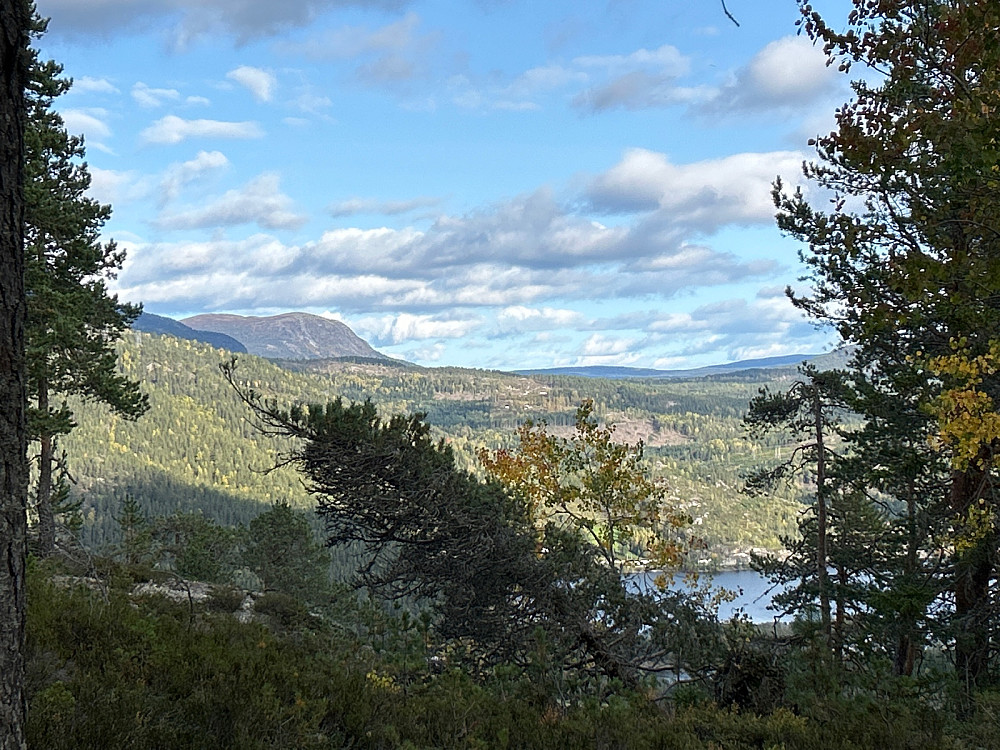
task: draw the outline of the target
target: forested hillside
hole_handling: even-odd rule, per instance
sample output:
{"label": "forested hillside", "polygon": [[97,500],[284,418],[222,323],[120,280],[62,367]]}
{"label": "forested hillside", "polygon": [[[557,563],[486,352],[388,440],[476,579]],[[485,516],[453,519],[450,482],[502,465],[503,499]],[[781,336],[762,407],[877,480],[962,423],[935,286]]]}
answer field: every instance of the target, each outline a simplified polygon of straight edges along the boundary
{"label": "forested hillside", "polygon": [[[675,498],[694,518],[695,530],[708,546],[696,558],[716,564],[734,564],[733,553],[755,547],[778,548],[780,534],[792,533],[800,505],[790,496],[750,499],[740,494],[741,472],[775,456],[779,444],[750,441],[740,422],[749,400],[763,383],[775,384],[793,377],[792,371],[763,370],[688,380],[613,381],[565,376],[526,377],[488,371],[335,361],[287,363],[296,373],[263,359],[243,354],[239,361],[240,377],[257,390],[283,404],[325,402],[339,396],[350,402],[372,398],[382,414],[425,412],[436,433],[455,448],[460,465],[479,472],[475,450],[512,444],[516,427],[526,419],[546,420],[555,433],[569,429],[581,399],[594,398],[598,417],[616,424],[616,440],[633,443],[641,439],[656,474],[667,478]],[[219,372],[218,365],[233,355],[197,342],[133,331],[120,346],[122,373],[141,382],[150,402],[150,411],[134,423],[115,416],[99,403],[76,406],[79,427],[62,441],[75,483],[73,494],[83,502],[83,543],[96,548],[111,542],[117,533],[116,515],[126,495],[135,498],[149,517],[196,509],[224,524],[244,523],[272,503],[282,499],[302,508],[312,502],[297,475],[287,467],[270,472],[282,447],[275,439],[261,435],[248,421],[249,414]]]}

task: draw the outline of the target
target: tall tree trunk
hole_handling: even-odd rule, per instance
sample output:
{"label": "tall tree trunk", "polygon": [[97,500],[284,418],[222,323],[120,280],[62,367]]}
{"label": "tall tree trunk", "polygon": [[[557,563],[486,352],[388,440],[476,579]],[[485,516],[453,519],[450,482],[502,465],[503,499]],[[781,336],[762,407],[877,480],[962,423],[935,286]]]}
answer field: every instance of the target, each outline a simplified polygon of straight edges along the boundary
{"label": "tall tree trunk", "polygon": [[[38,555],[43,558],[51,556],[55,549],[55,519],[51,501],[52,489],[52,475],[54,459],[54,437],[43,428],[39,440],[39,472],[35,498],[38,517]],[[48,385],[44,378],[37,383],[37,403],[38,413],[44,418],[49,412]]]}
{"label": "tall tree trunk", "polygon": [[[894,663],[894,674],[898,676],[912,676],[915,665],[918,647],[916,627],[909,610],[903,614]],[[915,489],[910,485],[907,501],[907,547],[904,568],[904,580],[910,580],[917,576],[919,564],[918,548],[919,544],[917,529]]]}
{"label": "tall tree trunk", "polygon": [[[955,660],[957,673],[968,694],[976,689],[985,675],[989,658],[989,625],[990,613],[989,586],[994,570],[993,559],[997,543],[991,531],[972,529],[972,534],[985,536],[973,540],[956,551],[954,559],[954,581],[956,632]],[[979,468],[953,472],[949,503],[954,513],[965,517],[972,508],[977,507],[984,490],[985,472]]]}
{"label": "tall tree trunk", "polygon": [[828,571],[827,528],[827,512],[825,451],[823,421],[823,405],[820,391],[813,386],[813,416],[815,427],[815,433],[817,488],[816,510],[817,514],[817,536],[816,551],[817,581],[821,613],[821,623],[824,636],[829,644],[831,640],[831,613]]}
{"label": "tall tree trunk", "polygon": [[24,287],[23,220],[24,87],[26,79],[26,55],[29,12],[26,0],[0,0],[0,66],[2,70],[0,89],[0,750],[23,750],[26,746],[25,732],[26,702],[24,691],[25,559],[26,510],[28,475],[26,431],[26,387],[24,340],[26,304]]}

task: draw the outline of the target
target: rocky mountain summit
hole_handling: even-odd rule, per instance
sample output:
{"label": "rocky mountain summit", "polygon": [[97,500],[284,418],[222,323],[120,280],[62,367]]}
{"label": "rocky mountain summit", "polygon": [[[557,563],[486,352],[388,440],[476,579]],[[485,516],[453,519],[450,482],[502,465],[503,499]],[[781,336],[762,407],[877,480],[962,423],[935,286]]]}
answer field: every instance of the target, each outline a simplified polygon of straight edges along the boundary
{"label": "rocky mountain summit", "polygon": [[273,359],[319,359],[345,357],[358,357],[372,359],[388,359],[354,333],[348,326],[341,322],[306,313],[293,312],[269,317],[243,316],[228,314],[203,314],[183,319],[182,323],[194,329],[225,334],[242,343],[249,353]]}

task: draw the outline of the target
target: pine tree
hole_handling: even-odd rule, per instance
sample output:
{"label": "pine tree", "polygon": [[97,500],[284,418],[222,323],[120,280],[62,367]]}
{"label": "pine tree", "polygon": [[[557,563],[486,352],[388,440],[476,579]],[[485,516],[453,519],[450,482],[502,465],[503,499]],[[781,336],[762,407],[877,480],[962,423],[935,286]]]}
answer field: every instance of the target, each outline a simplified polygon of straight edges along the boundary
{"label": "pine tree", "polygon": [[953,647],[958,676],[970,690],[981,684],[995,651],[990,642],[998,543],[995,457],[1000,431],[992,428],[1000,386],[995,368],[974,385],[978,407],[974,437],[959,450],[945,439],[939,443],[946,461],[908,462],[919,453],[911,447],[949,432],[949,423],[968,423],[967,414],[945,410],[932,419],[927,416],[944,393],[964,394],[962,374],[974,369],[953,361],[942,367],[942,359],[956,353],[969,364],[990,351],[1000,337],[1000,205],[997,192],[1000,151],[1000,8],[994,0],[856,0],[845,31],[834,29],[804,0],[799,0],[803,27],[847,72],[857,61],[883,74],[873,82],[855,81],[855,99],[837,111],[837,130],[816,140],[818,162],[806,165],[805,174],[834,196],[829,208],[812,206],[801,191],[789,195],[776,185],[779,227],[808,245],[801,255],[810,270],[811,292],[792,299],[801,309],[834,325],[856,352],[852,374],[864,392],[856,403],[861,413],[883,430],[884,445],[903,449],[904,460],[887,468],[899,478],[886,477],[886,452],[865,438],[868,474],[893,492],[911,536],[906,545],[912,562],[939,544],[947,562],[942,580],[955,602],[954,618],[939,634]]}
{"label": "pine tree", "polygon": [[[111,209],[86,195],[91,179],[86,165],[83,138],[68,135],[61,116],[52,109],[55,98],[69,90],[72,81],[61,77],[62,67],[53,61],[42,62],[33,49],[30,56],[26,104],[28,117],[25,136],[25,282],[28,294],[26,338],[29,400],[29,434],[39,443],[38,472],[35,499],[38,522],[39,552],[44,556],[54,551],[55,523],[51,500],[57,437],[70,431],[75,426],[67,402],[54,403],[58,397],[71,394],[106,403],[125,418],[137,418],[148,406],[137,384],[118,373],[115,342],[142,310],[137,306],[121,303],[107,291],[106,283],[122,266],[125,254],[113,242],[101,243],[99,235]],[[35,17],[31,31],[36,38],[43,33],[48,23]]]}
{"label": "pine tree", "polygon": [[273,508],[258,516],[250,523],[246,535],[246,548],[243,554],[244,563],[260,578],[264,590],[282,592],[305,602],[318,602],[330,590],[329,583],[330,556],[316,540],[307,520],[287,504],[279,502]]}

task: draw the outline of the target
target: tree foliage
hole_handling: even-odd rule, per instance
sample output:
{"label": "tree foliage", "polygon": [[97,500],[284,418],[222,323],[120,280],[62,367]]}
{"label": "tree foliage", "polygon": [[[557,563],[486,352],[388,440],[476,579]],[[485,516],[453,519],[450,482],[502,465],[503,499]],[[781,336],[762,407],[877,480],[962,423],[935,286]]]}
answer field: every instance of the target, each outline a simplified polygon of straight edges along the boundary
{"label": "tree foliage", "polygon": [[[73,415],[66,402],[54,403],[53,398],[74,394],[109,404],[119,415],[135,419],[147,409],[147,401],[136,383],[119,373],[114,343],[140,313],[141,308],[122,303],[107,291],[106,283],[121,267],[126,254],[112,242],[101,243],[100,232],[110,215],[110,208],[85,195],[91,183],[82,137],[68,135],[62,117],[52,108],[57,97],[69,90],[72,81],[61,77],[62,66],[52,61],[42,61],[32,49],[25,97],[28,117],[25,138],[25,280],[28,296],[26,344],[30,406],[29,427],[32,438],[40,443],[36,506],[39,519],[39,547],[43,555],[52,552],[56,538],[51,499],[56,437],[74,428]],[[36,17],[31,30],[35,38],[43,33],[47,24]]]}
{"label": "tree foliage", "polygon": [[[886,494],[893,526],[900,531],[899,554],[885,572],[894,578],[890,590],[908,581],[921,591],[910,603],[933,601],[935,587],[948,594],[955,607],[939,611],[937,634],[953,647],[958,672],[968,687],[982,683],[996,651],[991,647],[998,539],[994,474],[993,405],[1000,379],[978,365],[1000,336],[1000,201],[996,201],[1000,160],[1000,7],[989,0],[856,0],[845,29],[839,31],[803,0],[801,26],[846,72],[861,64],[874,74],[854,82],[854,99],[837,111],[837,129],[815,141],[818,160],[805,166],[805,176],[834,196],[828,208],[815,206],[800,190],[788,195],[779,182],[775,188],[779,227],[806,244],[801,256],[809,270],[810,292],[790,293],[794,303],[812,315],[833,324],[856,353],[852,373],[857,393],[852,406],[870,422],[854,439],[860,473]],[[917,623],[929,612],[907,617],[907,638],[917,638]],[[948,565],[936,567],[928,596],[928,562],[944,559]],[[928,454],[927,441],[935,439],[945,461]],[[955,360],[956,346],[968,368]]]}
{"label": "tree foliage", "polygon": [[594,401],[587,399],[577,410],[572,437],[566,438],[548,434],[546,422],[525,421],[517,430],[519,444],[517,449],[480,450],[478,455],[489,476],[501,482],[512,492],[527,501],[529,517],[541,529],[551,522],[578,534],[595,548],[608,567],[619,571],[638,563],[657,569],[678,567],[686,551],[678,529],[691,523],[690,517],[672,509],[667,485],[662,478],[653,478],[644,462],[642,442],[632,445],[614,442],[614,425],[600,426],[594,412]]}
{"label": "tree foliage", "polygon": [[[286,458],[303,472],[325,524],[329,544],[361,544],[364,555],[358,567],[357,582],[375,595],[430,607],[436,614],[435,629],[448,642],[467,651],[479,665],[550,663],[561,673],[605,676],[636,687],[644,672],[678,667],[680,622],[692,620],[699,603],[630,588],[618,569],[607,565],[606,551],[583,537],[578,528],[549,520],[540,536],[524,496],[508,492],[496,481],[484,482],[455,466],[452,450],[442,441],[434,442],[422,415],[396,416],[383,420],[372,403],[344,405],[339,399],[328,404],[282,410],[237,381],[234,363],[222,369],[267,432],[302,441]],[[688,641],[702,639],[700,646],[684,652],[694,661],[711,648],[712,622],[710,616]]]}

